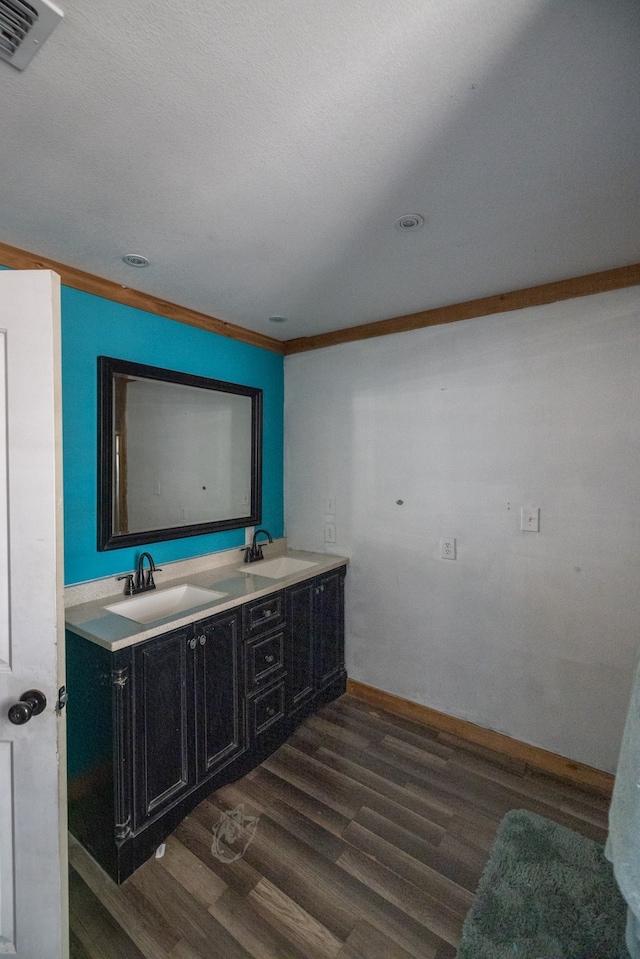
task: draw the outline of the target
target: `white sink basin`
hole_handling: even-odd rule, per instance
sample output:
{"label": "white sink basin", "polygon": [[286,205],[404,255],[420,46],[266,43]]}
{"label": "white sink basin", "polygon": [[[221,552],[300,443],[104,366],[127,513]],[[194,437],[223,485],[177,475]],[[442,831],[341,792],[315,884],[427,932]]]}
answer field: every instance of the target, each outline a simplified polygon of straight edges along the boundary
{"label": "white sink basin", "polygon": [[289,557],[281,557],[266,561],[258,561],[241,566],[238,570],[248,574],[253,574],[269,578],[276,579],[283,578],[313,566],[318,565],[316,562],[301,560]]}
{"label": "white sink basin", "polygon": [[141,624],[145,624],[161,618],[208,604],[227,595],[222,592],[185,584],[179,586],[127,599],[121,602],[103,607],[107,610]]}

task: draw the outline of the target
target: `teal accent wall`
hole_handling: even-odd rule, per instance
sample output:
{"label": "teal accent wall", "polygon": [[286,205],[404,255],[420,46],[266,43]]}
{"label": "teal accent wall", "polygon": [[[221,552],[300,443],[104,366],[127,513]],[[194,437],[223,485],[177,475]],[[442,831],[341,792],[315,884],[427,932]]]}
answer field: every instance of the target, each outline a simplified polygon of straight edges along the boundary
{"label": "teal accent wall", "polygon": [[[63,286],[62,291],[62,358],[65,575],[66,585],[132,570],[143,547],[97,552],[97,356],[105,355],[262,388],[263,392],[263,493],[262,524],[276,537],[284,536],[283,459],[284,360],[281,355]],[[245,532],[241,529],[150,544],[156,565],[243,545]]]}
{"label": "teal accent wall", "polygon": [[[261,388],[263,392],[263,499],[262,524],[276,537],[283,536],[283,356],[86,293],[62,287],[62,342],[65,581],[66,585],[134,569],[141,547],[98,552],[96,547],[97,527],[97,356],[105,355]],[[243,545],[244,529],[240,529],[150,544],[156,565]]]}

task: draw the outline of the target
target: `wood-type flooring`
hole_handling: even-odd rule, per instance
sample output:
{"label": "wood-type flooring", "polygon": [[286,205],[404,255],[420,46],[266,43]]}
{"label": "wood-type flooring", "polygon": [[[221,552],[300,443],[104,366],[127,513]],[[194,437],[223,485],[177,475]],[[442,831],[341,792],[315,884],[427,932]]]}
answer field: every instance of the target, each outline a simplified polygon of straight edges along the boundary
{"label": "wood-type flooring", "polygon": [[502,816],[510,809],[526,807],[601,842],[606,838],[608,799],[536,772],[520,763],[372,707],[347,694],[309,718],[277,752],[246,777],[203,800],[167,840],[165,856],[148,861],[120,887],[113,883],[75,840],[70,843],[71,959],[427,959],[454,958],[461,928]]}

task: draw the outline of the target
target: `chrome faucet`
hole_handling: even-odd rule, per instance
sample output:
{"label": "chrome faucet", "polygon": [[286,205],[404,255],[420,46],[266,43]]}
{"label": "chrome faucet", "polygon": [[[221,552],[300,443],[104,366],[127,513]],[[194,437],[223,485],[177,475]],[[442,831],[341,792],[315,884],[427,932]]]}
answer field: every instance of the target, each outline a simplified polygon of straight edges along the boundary
{"label": "chrome faucet", "polygon": [[241,549],[245,554],[244,562],[249,563],[264,559],[263,558],[263,544],[258,545],[257,540],[258,534],[262,533],[267,537],[270,544],[273,543],[273,539],[270,533],[265,529],[260,528],[255,531],[253,536],[252,545]]}
{"label": "chrome faucet", "polygon": [[[156,588],[153,573],[162,569],[156,566],[150,553],[145,551],[139,556],[136,572],[117,577],[118,580],[126,580],[124,595],[133,595]],[[144,561],[145,557],[148,559],[149,567],[145,576],[144,567]]]}

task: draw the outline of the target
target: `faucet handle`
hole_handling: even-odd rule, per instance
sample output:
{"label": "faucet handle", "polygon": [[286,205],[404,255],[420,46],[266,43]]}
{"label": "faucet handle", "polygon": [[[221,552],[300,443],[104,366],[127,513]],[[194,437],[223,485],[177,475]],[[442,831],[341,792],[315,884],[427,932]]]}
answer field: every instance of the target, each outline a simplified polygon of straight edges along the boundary
{"label": "faucet handle", "polygon": [[146,586],[151,587],[155,587],[154,577],[154,573],[162,570],[162,568],[154,566],[153,568],[149,568],[147,572],[146,582]]}
{"label": "faucet handle", "polygon": [[122,580],[126,580],[124,592],[125,595],[133,595],[134,590],[133,575],[132,573],[116,577],[118,581]]}

